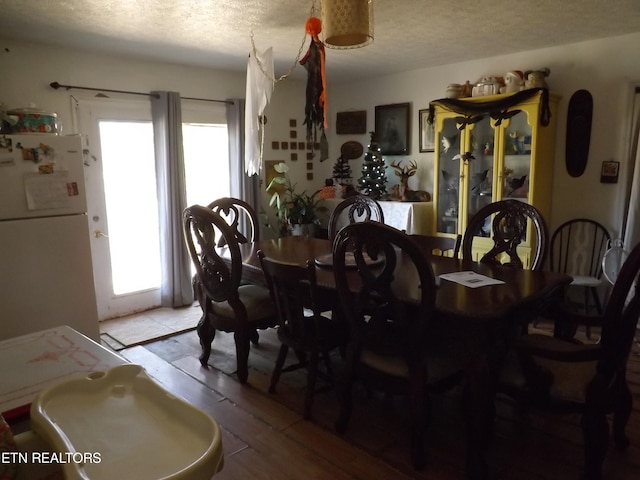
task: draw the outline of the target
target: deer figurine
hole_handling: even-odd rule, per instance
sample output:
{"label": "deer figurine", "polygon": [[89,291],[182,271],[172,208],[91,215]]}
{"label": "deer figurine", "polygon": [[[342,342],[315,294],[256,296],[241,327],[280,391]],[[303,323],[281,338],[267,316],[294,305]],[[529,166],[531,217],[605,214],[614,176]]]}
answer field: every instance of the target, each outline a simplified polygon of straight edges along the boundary
{"label": "deer figurine", "polygon": [[431,201],[431,195],[429,192],[421,190],[413,190],[409,189],[408,184],[409,177],[415,175],[417,168],[417,164],[413,161],[410,162],[409,167],[402,167],[401,164],[394,161],[390,166],[395,170],[396,175],[400,177],[400,182],[394,190],[393,199],[397,199],[404,202],[424,202]]}

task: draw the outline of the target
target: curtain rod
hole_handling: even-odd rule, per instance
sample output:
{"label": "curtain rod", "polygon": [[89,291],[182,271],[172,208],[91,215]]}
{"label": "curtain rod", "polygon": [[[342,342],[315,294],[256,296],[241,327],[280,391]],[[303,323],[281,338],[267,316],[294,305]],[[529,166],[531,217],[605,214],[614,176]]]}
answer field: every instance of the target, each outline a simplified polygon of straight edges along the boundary
{"label": "curtain rod", "polygon": [[[49,84],[53,89],[65,88],[66,90],[73,89],[87,90],[103,92],[119,93],[135,95],[140,95],[153,97],[158,99],[159,95],[151,93],[117,90],[100,88],[86,87],[77,86],[69,85],[64,85],[57,82],[53,82]],[[233,101],[188,97],[180,97],[181,99],[190,100],[212,102],[216,102],[228,104],[233,104]]]}

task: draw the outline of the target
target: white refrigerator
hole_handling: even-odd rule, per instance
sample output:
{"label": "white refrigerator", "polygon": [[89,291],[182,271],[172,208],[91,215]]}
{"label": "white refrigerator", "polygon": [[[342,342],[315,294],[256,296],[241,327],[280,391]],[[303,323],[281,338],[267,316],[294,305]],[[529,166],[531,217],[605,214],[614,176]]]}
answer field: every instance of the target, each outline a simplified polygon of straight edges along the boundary
{"label": "white refrigerator", "polygon": [[99,327],[91,255],[85,184],[85,168],[83,158],[83,142],[81,136],[63,136],[40,134],[0,135],[0,340],[60,325],[68,325],[99,342]]}

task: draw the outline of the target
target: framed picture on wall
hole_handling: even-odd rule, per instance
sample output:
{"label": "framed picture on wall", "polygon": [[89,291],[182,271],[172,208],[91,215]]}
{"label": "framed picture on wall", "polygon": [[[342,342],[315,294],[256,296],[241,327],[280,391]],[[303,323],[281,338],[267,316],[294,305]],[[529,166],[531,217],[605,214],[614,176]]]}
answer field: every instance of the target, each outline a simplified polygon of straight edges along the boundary
{"label": "framed picture on wall", "polygon": [[401,103],[399,104],[381,105],[375,107],[375,128],[382,155],[408,155],[410,142],[410,103]]}
{"label": "framed picture on wall", "polygon": [[362,111],[337,112],[336,123],[336,134],[362,134],[366,133],[366,118],[367,110]]}
{"label": "framed picture on wall", "polygon": [[433,152],[435,149],[435,128],[433,124],[428,122],[429,109],[419,110],[419,152]]}
{"label": "framed picture on wall", "polygon": [[603,161],[602,164],[601,176],[600,183],[617,183],[618,180],[619,166],[620,165],[618,161]]}

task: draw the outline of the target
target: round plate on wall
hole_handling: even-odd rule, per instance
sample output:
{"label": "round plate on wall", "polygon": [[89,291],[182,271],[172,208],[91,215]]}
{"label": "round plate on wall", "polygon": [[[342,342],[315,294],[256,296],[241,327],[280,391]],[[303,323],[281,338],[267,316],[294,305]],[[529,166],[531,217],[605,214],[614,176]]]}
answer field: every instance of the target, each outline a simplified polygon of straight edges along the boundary
{"label": "round plate on wall", "polygon": [[358,158],[363,155],[364,149],[363,145],[356,141],[349,141],[344,143],[341,147],[341,153],[342,157],[348,160],[354,159]]}
{"label": "round plate on wall", "polygon": [[578,90],[571,97],[568,108],[567,117],[565,157],[567,171],[571,177],[578,177],[582,175],[586,168],[589,152],[592,120],[593,104],[593,99],[591,94],[586,90]]}

